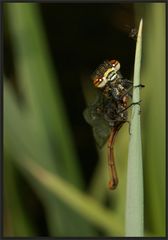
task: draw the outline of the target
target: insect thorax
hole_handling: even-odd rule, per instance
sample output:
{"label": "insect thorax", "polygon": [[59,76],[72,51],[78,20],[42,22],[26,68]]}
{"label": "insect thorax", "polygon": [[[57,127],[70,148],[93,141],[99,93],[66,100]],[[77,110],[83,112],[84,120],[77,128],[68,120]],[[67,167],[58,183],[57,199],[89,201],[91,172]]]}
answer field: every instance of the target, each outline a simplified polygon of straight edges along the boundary
{"label": "insect thorax", "polygon": [[122,79],[120,73],[117,73],[117,74],[116,78],[112,81],[108,81],[105,86],[103,90],[102,88],[103,96],[103,104],[104,114],[103,112],[104,118],[108,123],[110,127],[114,127],[120,123],[123,122],[127,121],[128,114],[127,111],[123,111],[125,110],[125,106],[123,100],[123,96],[127,90],[124,86],[124,79]]}
{"label": "insect thorax", "polygon": [[123,85],[124,85],[123,78],[122,80],[121,75],[118,71],[118,73],[116,73],[115,78],[112,79],[114,80],[111,80],[109,79],[106,84],[102,90],[103,91],[103,95],[105,95],[105,97],[110,98],[114,98],[112,99],[117,101],[120,100],[123,94],[125,89]]}
{"label": "insect thorax", "polygon": [[123,111],[125,110],[125,106],[123,104],[122,100],[115,100],[115,98],[110,96],[111,93],[109,91],[108,96],[103,94],[103,115],[104,119],[109,123],[107,124],[111,127],[114,127],[118,125],[118,123],[124,122],[127,121],[128,114],[127,111]]}

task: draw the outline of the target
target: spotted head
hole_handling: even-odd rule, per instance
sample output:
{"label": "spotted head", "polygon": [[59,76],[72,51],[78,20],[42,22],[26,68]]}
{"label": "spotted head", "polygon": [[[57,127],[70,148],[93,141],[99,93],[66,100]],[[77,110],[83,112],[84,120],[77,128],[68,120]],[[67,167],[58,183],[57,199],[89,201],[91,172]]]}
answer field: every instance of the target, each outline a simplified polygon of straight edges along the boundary
{"label": "spotted head", "polygon": [[104,61],[104,63],[99,66],[95,72],[93,76],[93,83],[95,87],[99,88],[103,88],[106,84],[108,81],[112,81],[117,78],[117,73],[120,69],[120,63],[116,60],[106,60],[108,61]]}

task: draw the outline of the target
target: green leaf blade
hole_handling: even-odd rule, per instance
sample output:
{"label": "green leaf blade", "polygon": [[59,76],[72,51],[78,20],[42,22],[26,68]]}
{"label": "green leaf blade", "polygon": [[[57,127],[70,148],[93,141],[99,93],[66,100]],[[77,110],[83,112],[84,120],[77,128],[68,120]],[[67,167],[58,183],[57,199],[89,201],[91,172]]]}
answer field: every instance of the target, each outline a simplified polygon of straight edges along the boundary
{"label": "green leaf blade", "polygon": [[[129,147],[128,158],[127,182],[126,211],[126,217],[125,232],[126,236],[143,236],[144,232],[144,228],[143,205],[143,179],[142,156],[141,132],[140,119],[140,104],[136,104],[132,106],[131,127],[131,131]],[[143,23],[141,18],[137,39],[136,52],[135,57],[134,76],[134,80],[133,99],[133,103],[138,103],[140,100],[140,87],[135,87],[140,84],[140,77],[141,55],[142,33],[142,25]]]}

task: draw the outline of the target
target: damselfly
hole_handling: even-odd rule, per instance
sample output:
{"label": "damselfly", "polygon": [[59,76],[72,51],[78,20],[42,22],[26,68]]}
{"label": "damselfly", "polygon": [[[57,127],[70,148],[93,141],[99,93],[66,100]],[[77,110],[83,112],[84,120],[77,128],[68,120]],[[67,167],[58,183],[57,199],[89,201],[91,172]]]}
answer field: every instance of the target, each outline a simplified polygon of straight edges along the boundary
{"label": "damselfly", "polygon": [[116,189],[118,182],[118,178],[115,163],[113,147],[115,142],[116,136],[119,130],[125,122],[130,122],[127,120],[128,116],[128,102],[130,97],[132,96],[130,92],[132,88],[132,81],[123,78],[120,72],[120,63],[116,60],[108,60],[99,66],[93,75],[93,83],[96,88],[98,88],[98,94],[97,98],[94,103],[89,106],[84,112],[84,117],[87,122],[93,127],[93,133],[98,146],[101,147],[108,141],[108,164],[110,173],[109,189]]}

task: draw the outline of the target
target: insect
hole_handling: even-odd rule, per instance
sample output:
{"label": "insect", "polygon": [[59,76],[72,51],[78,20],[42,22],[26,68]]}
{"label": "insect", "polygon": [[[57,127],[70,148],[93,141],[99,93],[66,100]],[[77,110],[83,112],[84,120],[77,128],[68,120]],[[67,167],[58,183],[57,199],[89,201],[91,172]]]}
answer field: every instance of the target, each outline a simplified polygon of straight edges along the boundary
{"label": "insect", "polygon": [[89,106],[85,109],[84,113],[84,117],[87,123],[89,123],[93,128],[93,132],[97,145],[101,147],[108,141],[108,163],[110,175],[109,188],[114,190],[118,184],[118,178],[115,164],[113,148],[117,134],[120,129],[124,123],[129,122],[127,119],[128,117],[128,101],[132,96],[130,92],[133,87],[132,81],[123,78],[120,72],[120,63],[116,60],[107,60],[102,64],[100,65],[94,73],[92,77],[94,86],[98,89],[98,93],[97,98],[94,103]]}
{"label": "insect", "polygon": [[126,24],[125,26],[124,24],[125,31],[129,33],[129,37],[135,40],[137,39],[137,36],[138,32],[136,28],[134,27],[130,27],[130,26]]}

